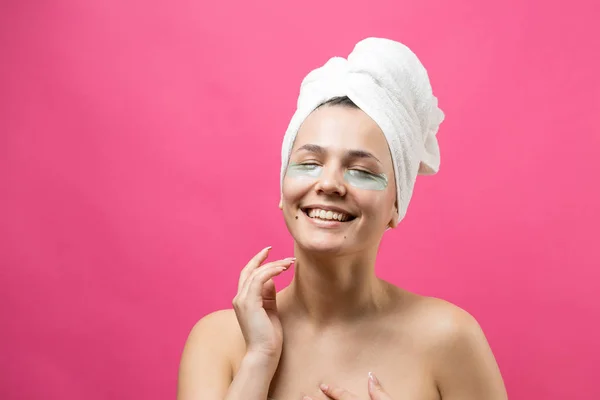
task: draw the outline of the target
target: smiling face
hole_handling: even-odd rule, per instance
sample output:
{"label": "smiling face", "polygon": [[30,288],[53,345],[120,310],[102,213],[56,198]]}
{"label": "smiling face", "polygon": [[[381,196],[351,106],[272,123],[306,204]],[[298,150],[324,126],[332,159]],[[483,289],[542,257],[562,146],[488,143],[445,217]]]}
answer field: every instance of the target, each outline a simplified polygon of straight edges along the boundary
{"label": "smiling face", "polygon": [[319,108],[309,115],[298,131],[283,184],[281,204],[288,229],[298,245],[310,251],[329,252],[344,254],[360,251],[378,245],[386,228],[395,226],[397,212],[395,204],[396,192],[392,160],[386,140],[379,126],[362,110],[341,105],[331,106],[326,105]]}

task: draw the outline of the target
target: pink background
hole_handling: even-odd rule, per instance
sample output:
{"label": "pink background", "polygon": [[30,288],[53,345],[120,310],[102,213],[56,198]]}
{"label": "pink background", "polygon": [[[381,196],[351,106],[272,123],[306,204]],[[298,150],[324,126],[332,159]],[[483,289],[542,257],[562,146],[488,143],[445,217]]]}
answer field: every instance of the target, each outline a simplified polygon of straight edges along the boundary
{"label": "pink background", "polygon": [[441,127],[442,169],[437,176],[420,178],[408,215],[399,228],[385,234],[377,274],[412,291],[446,299],[468,310],[479,320],[497,357],[511,399],[596,399],[600,397],[599,215],[600,30],[598,1],[394,1],[361,2],[341,1],[268,2],[264,1],[73,1],[3,2],[0,8],[0,313],[0,399],[174,399],[180,352],[190,328],[202,315],[231,305],[239,269],[259,249],[272,244],[274,257],[291,256],[292,243],[278,209],[279,150],[283,133],[293,112],[301,78],[333,55],[347,56],[356,41],[368,36],[389,37],[409,44],[427,67],[447,120]]}

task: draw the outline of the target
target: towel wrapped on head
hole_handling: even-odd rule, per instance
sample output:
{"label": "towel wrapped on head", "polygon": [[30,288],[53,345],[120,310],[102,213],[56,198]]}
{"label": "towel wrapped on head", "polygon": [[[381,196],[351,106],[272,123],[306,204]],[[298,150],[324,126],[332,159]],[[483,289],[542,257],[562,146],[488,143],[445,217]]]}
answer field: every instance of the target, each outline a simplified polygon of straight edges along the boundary
{"label": "towel wrapped on head", "polygon": [[436,134],[444,116],[433,93],[427,72],[415,54],[406,46],[396,41],[380,38],[367,38],[357,43],[347,59],[340,57],[332,57],[323,66],[312,71],[302,81],[296,111],[291,120],[283,140],[282,153],[281,182],[282,186],[295,138],[301,125],[311,112],[324,103],[336,97],[346,96],[379,125],[388,143],[393,163],[397,191],[398,223],[404,217],[413,192],[414,183],[418,174],[427,175],[434,174],[439,170],[440,156]]}

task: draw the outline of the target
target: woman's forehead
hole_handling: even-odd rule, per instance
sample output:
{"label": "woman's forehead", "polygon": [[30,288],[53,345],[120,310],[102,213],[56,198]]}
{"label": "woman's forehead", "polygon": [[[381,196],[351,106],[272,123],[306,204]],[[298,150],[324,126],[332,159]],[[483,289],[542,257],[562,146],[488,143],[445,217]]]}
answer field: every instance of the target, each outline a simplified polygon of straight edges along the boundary
{"label": "woman's forehead", "polygon": [[384,135],[379,126],[362,110],[343,106],[326,106],[316,110],[308,116],[299,129],[294,145],[294,151],[307,144],[317,145],[331,151],[346,150],[365,150],[373,154],[384,163],[384,158],[388,158],[391,164],[391,158],[388,145]]}

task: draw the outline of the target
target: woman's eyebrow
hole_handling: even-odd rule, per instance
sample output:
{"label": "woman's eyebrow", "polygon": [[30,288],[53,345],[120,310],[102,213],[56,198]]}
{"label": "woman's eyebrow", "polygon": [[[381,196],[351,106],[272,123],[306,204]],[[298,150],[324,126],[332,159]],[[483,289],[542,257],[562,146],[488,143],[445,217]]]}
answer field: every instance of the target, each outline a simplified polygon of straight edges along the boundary
{"label": "woman's eyebrow", "polygon": [[380,164],[382,164],[380,160],[376,158],[373,154],[367,151],[361,150],[352,150],[348,151],[349,158],[371,158],[378,162]]}
{"label": "woman's eyebrow", "polygon": [[323,147],[313,144],[305,144],[296,150],[296,152],[302,151],[306,151],[322,155],[326,153],[326,151]]}
{"label": "woman's eyebrow", "polygon": [[[372,158],[380,164],[382,164],[380,160],[371,153],[367,151],[363,150],[348,150],[347,154],[349,158]],[[296,150],[296,152],[302,151],[306,151],[314,153],[319,155],[323,155],[326,153],[326,149],[318,145],[312,144],[305,144]]]}

